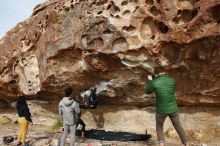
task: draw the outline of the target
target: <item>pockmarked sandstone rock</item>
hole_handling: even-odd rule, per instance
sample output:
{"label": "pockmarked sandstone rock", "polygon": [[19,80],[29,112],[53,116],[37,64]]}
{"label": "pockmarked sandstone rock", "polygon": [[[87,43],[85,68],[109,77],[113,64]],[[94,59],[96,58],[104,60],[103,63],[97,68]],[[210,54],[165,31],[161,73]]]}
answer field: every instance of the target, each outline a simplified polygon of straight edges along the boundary
{"label": "pockmarked sandstone rock", "polygon": [[220,106],[220,80],[219,76],[220,66],[220,0],[101,0],[87,0],[83,1],[75,0],[49,0],[44,3],[37,5],[34,9],[31,17],[20,23],[6,34],[0,41],[0,99],[9,102],[15,100],[15,95],[22,94],[28,95],[33,99],[59,100],[63,94],[63,89],[67,86],[73,86],[75,95],[92,87],[97,87],[97,89],[101,104],[135,105],[140,106],[154,105],[154,99],[145,99],[144,86],[147,80],[147,75],[154,71],[154,68],[160,66],[169,71],[172,76],[177,80],[177,97],[180,105],[195,105]]}

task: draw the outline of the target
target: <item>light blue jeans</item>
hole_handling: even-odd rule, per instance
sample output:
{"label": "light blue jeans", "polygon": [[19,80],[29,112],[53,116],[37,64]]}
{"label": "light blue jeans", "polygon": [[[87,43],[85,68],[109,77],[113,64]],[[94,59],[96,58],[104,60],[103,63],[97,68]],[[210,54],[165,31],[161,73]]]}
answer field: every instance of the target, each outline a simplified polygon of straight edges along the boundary
{"label": "light blue jeans", "polygon": [[70,146],[74,146],[75,145],[76,135],[75,137],[76,129],[76,125],[63,125],[64,127],[63,135],[62,135],[60,143],[60,146],[65,146],[65,141],[68,134],[69,128],[70,130],[71,141]]}

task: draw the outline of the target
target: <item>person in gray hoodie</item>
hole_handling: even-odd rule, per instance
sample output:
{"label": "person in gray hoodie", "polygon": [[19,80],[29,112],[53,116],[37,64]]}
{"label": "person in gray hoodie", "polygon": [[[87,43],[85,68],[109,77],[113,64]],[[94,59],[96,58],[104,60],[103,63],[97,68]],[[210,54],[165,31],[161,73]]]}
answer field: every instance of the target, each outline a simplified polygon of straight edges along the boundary
{"label": "person in gray hoodie", "polygon": [[59,113],[61,116],[62,121],[63,123],[64,131],[62,137],[61,136],[60,146],[65,146],[65,141],[68,134],[69,129],[70,130],[71,140],[70,146],[74,146],[75,144],[76,122],[76,114],[78,114],[80,113],[80,109],[78,103],[73,100],[71,96],[71,95],[73,91],[71,87],[67,87],[65,90],[65,96],[59,103]]}

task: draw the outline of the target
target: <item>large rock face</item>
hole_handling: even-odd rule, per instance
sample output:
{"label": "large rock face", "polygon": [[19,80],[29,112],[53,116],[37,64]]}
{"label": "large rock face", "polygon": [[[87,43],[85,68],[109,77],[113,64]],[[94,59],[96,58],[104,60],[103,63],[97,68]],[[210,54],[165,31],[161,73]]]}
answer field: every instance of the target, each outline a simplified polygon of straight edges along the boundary
{"label": "large rock face", "polygon": [[15,100],[14,96],[19,93],[23,93],[32,96],[32,98],[51,99],[58,99],[63,93],[63,89],[69,85],[74,87],[75,95],[93,86],[97,86],[101,104],[137,105],[142,106],[154,104],[154,99],[144,99],[144,86],[147,80],[147,75],[154,70],[155,66],[162,66],[166,69],[169,68],[171,75],[177,80],[177,96],[180,104],[185,105],[199,105],[204,104],[214,106],[220,106],[220,77],[219,73],[220,69],[220,0],[83,0],[50,0],[40,5],[36,6],[31,17],[25,21],[19,24],[5,35],[0,41],[0,99],[10,101]]}

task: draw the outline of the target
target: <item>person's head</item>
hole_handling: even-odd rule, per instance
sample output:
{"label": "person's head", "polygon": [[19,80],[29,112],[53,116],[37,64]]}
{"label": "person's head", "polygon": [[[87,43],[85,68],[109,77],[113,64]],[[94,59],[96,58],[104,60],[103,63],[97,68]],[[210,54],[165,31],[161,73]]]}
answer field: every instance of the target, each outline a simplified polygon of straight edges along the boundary
{"label": "person's head", "polygon": [[161,67],[156,67],[154,70],[154,75],[156,76],[160,74],[165,74],[165,72],[163,68]]}
{"label": "person's head", "polygon": [[64,92],[65,92],[65,96],[68,97],[70,97],[73,91],[74,90],[70,87],[67,87]]}
{"label": "person's head", "polygon": [[22,105],[26,105],[27,104],[26,101],[26,97],[24,96],[18,96],[17,100],[17,104]]}
{"label": "person's head", "polygon": [[90,89],[91,93],[96,92],[97,88],[95,87]]}

